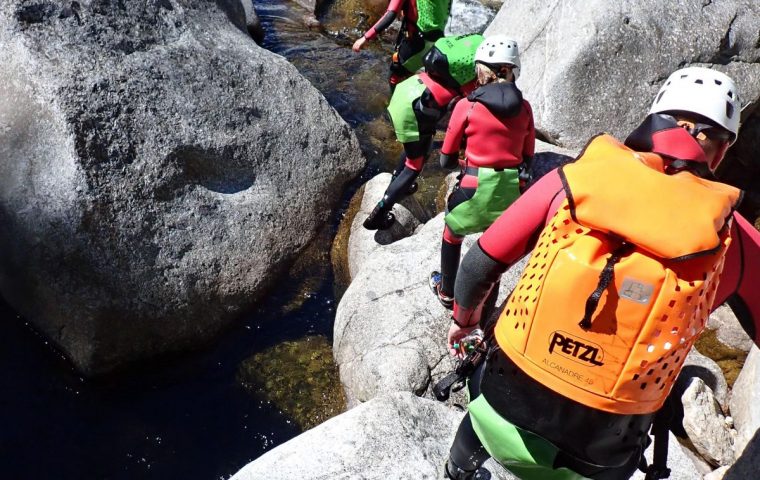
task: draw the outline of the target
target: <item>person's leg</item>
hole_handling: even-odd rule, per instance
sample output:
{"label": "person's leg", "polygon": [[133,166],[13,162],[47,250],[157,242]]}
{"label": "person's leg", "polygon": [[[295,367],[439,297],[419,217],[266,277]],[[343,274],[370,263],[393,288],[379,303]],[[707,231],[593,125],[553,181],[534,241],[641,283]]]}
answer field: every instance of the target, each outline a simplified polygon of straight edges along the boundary
{"label": "person's leg", "polygon": [[464,237],[453,232],[447,224],[444,229],[441,250],[441,281],[439,294],[449,297],[453,297],[456,276],[460,261],[461,248]]}
{"label": "person's leg", "polygon": [[414,184],[422,168],[429,149],[432,138],[427,136],[419,141],[404,143],[405,156],[404,165],[400,172],[392,180],[382,198],[364,222],[364,228],[372,230],[390,228],[395,218],[391,211],[394,205],[408,195]]}
{"label": "person's leg", "polygon": [[392,95],[397,84],[409,77],[422,67],[421,55],[426,49],[427,45],[424,39],[418,34],[407,36],[406,31],[402,36],[402,38],[397,49],[392,56],[389,71],[389,85]]}
{"label": "person's leg", "polygon": [[[406,166],[407,158],[406,150],[400,154],[398,163],[392,173],[392,181],[396,179],[404,170]],[[418,185],[416,181],[410,185],[406,195],[411,195],[415,193],[418,189]]]}
{"label": "person's leg", "polygon": [[449,458],[446,464],[446,474],[449,479],[458,480],[468,480],[473,478],[478,469],[490,456],[481,443],[474,430],[468,413],[464,417],[457,431],[454,441],[450,450]]}

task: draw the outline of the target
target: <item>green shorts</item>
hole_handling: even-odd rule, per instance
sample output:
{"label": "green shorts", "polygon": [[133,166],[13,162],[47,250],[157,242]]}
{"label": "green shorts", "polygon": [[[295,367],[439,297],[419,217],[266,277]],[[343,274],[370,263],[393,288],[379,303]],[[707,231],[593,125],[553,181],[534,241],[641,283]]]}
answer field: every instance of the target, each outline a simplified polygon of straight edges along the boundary
{"label": "green shorts", "polygon": [[579,474],[565,467],[554,469],[553,465],[559,449],[551,443],[539,436],[518,427],[507,421],[494,410],[482,394],[469,403],[469,412],[474,430],[488,453],[503,466],[521,479],[526,480],[581,480],[585,478]]}
{"label": "green shorts", "polygon": [[414,102],[421,97],[426,88],[427,88],[418,75],[414,75],[398,84],[395,89],[389,105],[387,109],[389,113],[394,129],[397,138],[399,142],[404,143],[416,141],[420,140],[420,130],[417,118],[414,109]]}
{"label": "green shorts", "polygon": [[445,218],[446,223],[453,233],[463,236],[469,234],[482,232],[490,226],[520,195],[519,186],[519,174],[516,168],[497,171],[493,169],[480,167],[478,171],[478,185],[473,197],[456,205],[451,211],[447,211]]}

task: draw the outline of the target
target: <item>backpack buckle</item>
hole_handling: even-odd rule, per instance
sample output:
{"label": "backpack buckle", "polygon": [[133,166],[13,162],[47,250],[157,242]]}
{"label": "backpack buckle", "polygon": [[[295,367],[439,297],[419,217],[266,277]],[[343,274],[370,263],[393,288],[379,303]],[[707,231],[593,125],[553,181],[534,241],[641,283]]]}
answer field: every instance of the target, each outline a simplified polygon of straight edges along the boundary
{"label": "backpack buckle", "polygon": [[659,467],[655,465],[649,465],[646,471],[645,480],[657,480],[669,478],[672,469],[665,467]]}

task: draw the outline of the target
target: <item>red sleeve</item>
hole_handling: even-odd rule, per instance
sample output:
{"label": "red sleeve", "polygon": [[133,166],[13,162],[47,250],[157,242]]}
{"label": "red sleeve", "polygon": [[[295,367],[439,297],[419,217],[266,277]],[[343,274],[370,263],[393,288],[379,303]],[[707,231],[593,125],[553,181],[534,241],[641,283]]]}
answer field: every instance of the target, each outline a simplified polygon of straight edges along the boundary
{"label": "red sleeve", "polygon": [[478,241],[481,248],[492,259],[505,265],[511,265],[531,250],[535,244],[536,232],[540,231],[554,214],[561,203],[566,198],[558,172],[556,168],[545,175],[514,202],[484,233]]}
{"label": "red sleeve", "polygon": [[732,227],[732,242],[728,250],[724,268],[714,304],[714,308],[727,301],[744,328],[758,345],[760,345],[760,292],[757,287],[760,283],[760,232],[749,222],[739,214],[735,212]]}
{"label": "red sleeve", "polygon": [[441,148],[441,153],[448,155],[458,154],[461,146],[462,139],[466,125],[467,115],[473,103],[466,99],[461,99],[456,105],[450,118],[443,144]]}
{"label": "red sleeve", "polygon": [[535,131],[534,122],[531,105],[527,101],[523,101],[527,113],[529,116],[528,133],[525,138],[522,155],[525,157],[533,157],[535,150]]}
{"label": "red sleeve", "polygon": [[379,19],[377,23],[366,32],[364,36],[367,40],[371,40],[390,26],[400,13],[405,0],[391,0],[388,6],[386,13]]}

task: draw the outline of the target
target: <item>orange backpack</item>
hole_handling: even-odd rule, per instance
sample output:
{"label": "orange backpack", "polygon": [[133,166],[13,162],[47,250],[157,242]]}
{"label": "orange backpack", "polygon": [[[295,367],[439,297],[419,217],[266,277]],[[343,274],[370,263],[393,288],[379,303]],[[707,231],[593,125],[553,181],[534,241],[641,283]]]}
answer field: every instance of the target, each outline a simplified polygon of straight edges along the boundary
{"label": "orange backpack", "polygon": [[741,195],[737,189],[720,183],[708,181],[685,172],[667,176],[651,166],[663,163],[657,155],[632,151],[607,134],[593,139],[576,162],[561,168],[560,174],[567,198],[541,234],[528,265],[505,306],[494,330],[497,342],[510,359],[533,378],[562,395],[591,407],[619,414],[642,414],[657,411],[665,400],[691,346],[702,331],[713,303],[728,244],[731,214]]}

